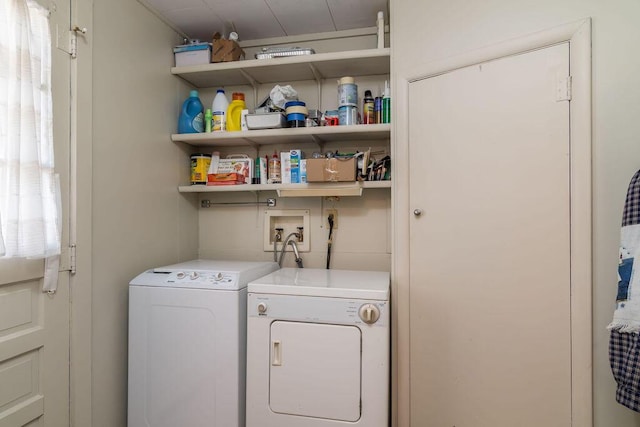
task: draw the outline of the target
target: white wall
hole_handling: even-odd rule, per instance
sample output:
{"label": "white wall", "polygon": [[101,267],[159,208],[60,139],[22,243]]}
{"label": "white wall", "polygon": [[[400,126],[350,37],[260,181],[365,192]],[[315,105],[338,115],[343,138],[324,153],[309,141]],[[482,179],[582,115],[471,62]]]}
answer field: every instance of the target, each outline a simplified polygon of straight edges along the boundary
{"label": "white wall", "polygon": [[[338,229],[334,231],[331,261],[332,268],[364,270],[390,270],[390,191],[386,189],[365,190],[362,197],[339,197],[329,201],[324,197],[278,198],[275,191],[256,194],[247,192],[226,194],[214,193],[204,193],[199,197],[217,203],[264,201],[268,198],[276,198],[276,209],[310,209],[310,230],[304,230],[305,238],[310,239],[310,251],[301,254],[305,267],[325,268],[326,262],[328,230],[325,208],[335,208],[338,212]],[[264,204],[257,207],[245,206],[218,206],[199,210],[199,255],[203,258],[249,260],[273,260],[273,253],[263,250],[264,212],[267,208]],[[319,97],[316,83],[307,81],[288,82],[297,91],[300,98],[311,108],[321,105],[323,109],[337,109],[337,81],[324,81],[322,93]],[[219,147],[221,157],[231,154],[245,154],[253,158],[269,156],[298,147],[308,158],[322,148],[318,144],[305,143],[295,146],[288,145],[264,145],[257,150],[251,147]],[[346,153],[371,148],[378,159],[389,153],[389,146],[383,141],[377,141],[373,144],[365,142],[327,143],[321,150]],[[359,96],[363,95],[365,89],[370,89],[376,95],[381,94],[386,76],[356,77]],[[248,108],[254,108],[253,91],[248,87],[225,87],[228,98],[233,90],[245,92]],[[257,96],[259,102],[266,97],[275,84],[261,86]],[[201,90],[202,102],[209,105],[213,97],[213,90]],[[289,267],[295,266],[292,255],[285,255],[283,266]],[[181,182],[189,181],[186,168]]]}
{"label": "white wall", "polygon": [[168,135],[175,132],[179,106],[188,93],[188,87],[179,79],[169,73],[173,60],[171,47],[181,41],[176,34],[135,0],[94,0],[93,26],[90,30],[93,42],[93,175],[79,178],[92,180],[92,268],[92,413],[93,427],[126,426],[128,283],[133,277],[148,268],[193,258],[197,255],[197,197],[178,194],[177,186],[189,157],[187,149],[171,142]]}
{"label": "white wall", "polygon": [[637,80],[640,73],[640,57],[634,48],[640,44],[640,3],[635,0],[616,0],[605,2],[597,0],[547,0],[525,1],[495,0],[484,2],[471,2],[464,0],[391,1],[392,65],[393,72],[466,52],[489,45],[588,17],[592,17],[593,33],[593,244],[593,291],[594,425],[600,427],[623,427],[640,425],[640,416],[615,403],[615,386],[608,363],[608,334],[605,327],[611,320],[616,295],[619,229],[626,190],[631,177],[640,167],[640,85]]}

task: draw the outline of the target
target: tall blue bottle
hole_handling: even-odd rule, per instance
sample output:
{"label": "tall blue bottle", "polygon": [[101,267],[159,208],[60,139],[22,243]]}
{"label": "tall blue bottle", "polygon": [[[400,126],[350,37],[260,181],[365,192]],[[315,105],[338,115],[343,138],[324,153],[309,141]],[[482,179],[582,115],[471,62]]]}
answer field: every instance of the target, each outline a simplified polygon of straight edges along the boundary
{"label": "tall blue bottle", "polygon": [[203,132],[204,128],[203,105],[199,98],[197,89],[190,91],[190,97],[185,100],[179,117],[178,128],[178,133],[196,133]]}

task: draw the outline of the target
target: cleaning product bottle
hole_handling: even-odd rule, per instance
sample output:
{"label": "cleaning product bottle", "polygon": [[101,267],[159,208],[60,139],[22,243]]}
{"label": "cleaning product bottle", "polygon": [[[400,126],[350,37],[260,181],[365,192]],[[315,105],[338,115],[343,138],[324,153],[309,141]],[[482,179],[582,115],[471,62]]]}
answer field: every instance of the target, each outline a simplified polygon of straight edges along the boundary
{"label": "cleaning product bottle", "polygon": [[210,132],[212,131],[212,113],[211,109],[206,109],[204,116],[205,124],[205,132],[209,133]]}
{"label": "cleaning product bottle", "polygon": [[274,152],[273,157],[269,160],[268,167],[268,172],[269,176],[268,183],[272,184],[281,183],[282,181],[281,176],[281,163],[278,157],[277,152]]}
{"label": "cleaning product bottle", "polygon": [[384,15],[383,11],[378,11],[377,16],[376,26],[377,28],[377,48],[380,49],[384,48]]}
{"label": "cleaning product bottle", "polygon": [[388,81],[385,81],[385,87],[382,100],[382,123],[390,123],[391,117],[391,107],[390,90]]}
{"label": "cleaning product bottle", "polygon": [[203,105],[199,98],[198,91],[196,90],[192,90],[189,97],[184,101],[179,118],[178,127],[178,133],[196,133],[203,132],[204,128]]}
{"label": "cleaning product bottle", "polygon": [[220,159],[220,153],[217,151],[213,151],[211,157],[209,168],[207,173],[209,174],[213,174],[217,173]]}
{"label": "cleaning product bottle", "polygon": [[376,123],[375,121],[374,108],[374,99],[370,90],[365,90],[365,95],[363,99],[363,107],[362,124],[372,124]]}
{"label": "cleaning product bottle", "polygon": [[218,89],[212,103],[213,120],[212,131],[222,131],[226,130],[226,112],[229,106],[229,103],[223,89]]}
{"label": "cleaning product bottle", "polygon": [[229,105],[226,116],[227,123],[226,128],[227,131],[241,131],[241,122],[242,110],[247,108],[244,99],[244,94],[239,92],[234,92],[232,95],[232,101]]}

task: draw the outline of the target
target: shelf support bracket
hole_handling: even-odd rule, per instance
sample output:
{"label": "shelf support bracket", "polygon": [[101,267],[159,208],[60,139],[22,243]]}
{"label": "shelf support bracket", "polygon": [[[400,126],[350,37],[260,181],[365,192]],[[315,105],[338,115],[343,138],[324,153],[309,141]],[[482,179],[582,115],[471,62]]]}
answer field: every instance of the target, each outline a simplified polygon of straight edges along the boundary
{"label": "shelf support bracket", "polygon": [[322,111],[322,104],[321,106],[322,98],[322,76],[313,63],[310,63],[309,66],[310,69],[313,74],[317,84],[317,96],[318,101],[317,103],[319,112],[320,111]]}
{"label": "shelf support bracket", "polygon": [[257,90],[260,84],[259,82],[255,80],[252,76],[245,71],[241,69],[239,71],[243,76],[251,85],[254,89],[255,90]]}

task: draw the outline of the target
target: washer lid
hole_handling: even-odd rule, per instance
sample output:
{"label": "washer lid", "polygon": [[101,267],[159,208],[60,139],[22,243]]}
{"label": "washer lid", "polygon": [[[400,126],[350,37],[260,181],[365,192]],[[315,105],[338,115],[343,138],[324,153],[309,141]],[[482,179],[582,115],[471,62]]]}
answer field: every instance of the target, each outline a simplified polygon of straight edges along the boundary
{"label": "washer lid", "polygon": [[383,300],[389,300],[390,272],[374,271],[335,270],[304,268],[283,268],[253,281],[248,284],[248,291],[256,293],[313,296]]}

